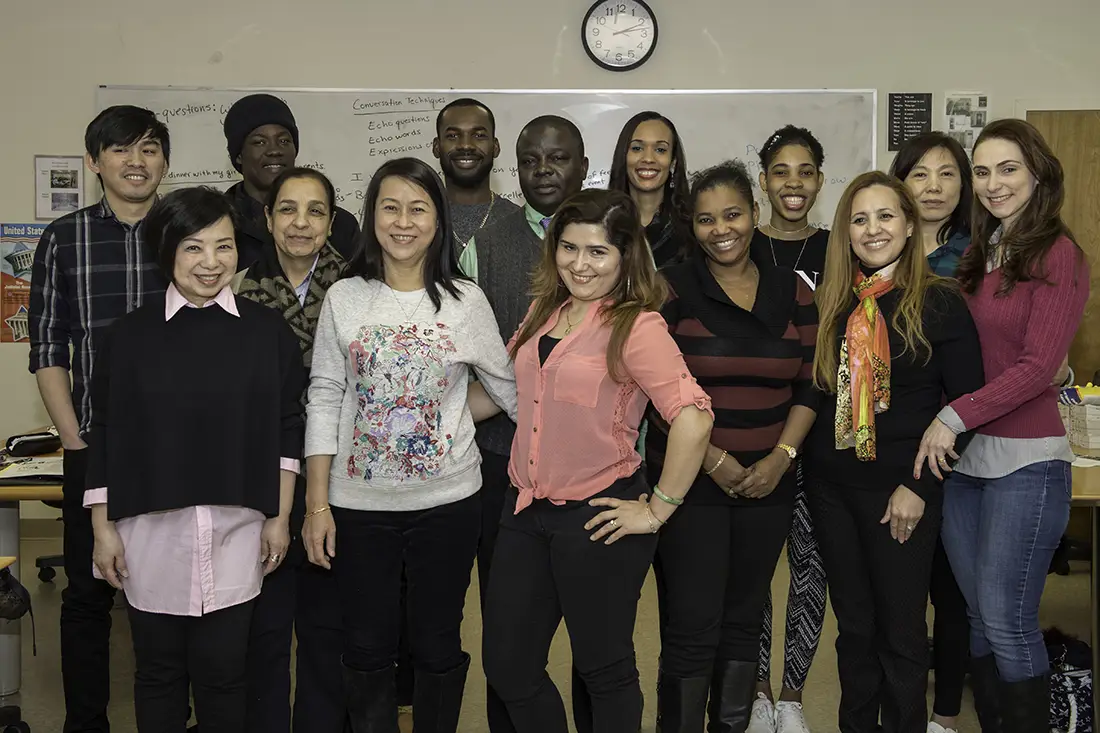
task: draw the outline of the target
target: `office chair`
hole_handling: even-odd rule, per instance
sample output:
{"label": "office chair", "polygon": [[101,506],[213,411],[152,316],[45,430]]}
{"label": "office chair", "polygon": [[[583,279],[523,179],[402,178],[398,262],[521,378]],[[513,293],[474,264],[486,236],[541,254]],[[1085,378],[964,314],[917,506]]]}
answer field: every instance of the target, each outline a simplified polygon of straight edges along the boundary
{"label": "office chair", "polygon": [[[56,576],[56,568],[64,568],[64,555],[47,555],[36,558],[35,565],[38,570],[38,577],[41,582],[48,583],[52,582]],[[62,502],[58,501],[43,501],[44,504],[53,508],[62,509]],[[62,521],[59,517],[57,521]]]}

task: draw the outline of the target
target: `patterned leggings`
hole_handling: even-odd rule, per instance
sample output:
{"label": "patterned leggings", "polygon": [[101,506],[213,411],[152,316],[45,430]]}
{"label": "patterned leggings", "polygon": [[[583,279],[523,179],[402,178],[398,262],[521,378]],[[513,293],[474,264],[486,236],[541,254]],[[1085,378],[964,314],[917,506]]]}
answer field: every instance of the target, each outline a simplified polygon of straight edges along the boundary
{"label": "patterned leggings", "polygon": [[[817,649],[824,621],[827,585],[820,552],[815,538],[806,496],[800,460],[797,467],[799,491],[796,498],[791,530],[787,542],[789,568],[791,577],[785,630],[783,687],[800,692],[804,686]],[[772,602],[770,592],[764,613],[760,645],[758,682],[770,681],[770,660],[772,644]]]}

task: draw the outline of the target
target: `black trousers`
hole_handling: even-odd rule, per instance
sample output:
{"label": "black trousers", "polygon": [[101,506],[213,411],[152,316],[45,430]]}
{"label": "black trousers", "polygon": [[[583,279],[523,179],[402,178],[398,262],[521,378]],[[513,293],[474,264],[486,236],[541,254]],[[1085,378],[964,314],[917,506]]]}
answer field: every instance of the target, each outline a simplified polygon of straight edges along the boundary
{"label": "black trousers", "polygon": [[662,636],[662,671],[674,677],[688,678],[709,676],[716,660],[758,661],[763,614],[778,558],[790,530],[794,502],[757,506],[730,505],[726,506],[700,505],[688,502],[679,508],[661,531],[657,551],[665,588],[658,601],[665,607],[659,613],[665,620]]}
{"label": "black trousers", "polygon": [[87,462],[87,450],[64,451],[63,460],[63,548],[67,586],[63,591],[60,619],[60,643],[63,686],[66,710],[63,733],[107,733],[110,729],[107,713],[110,691],[109,655],[112,620],[110,613],[113,606],[115,591],[106,581],[95,579],[91,570],[94,541],[90,510],[83,508]]}
{"label": "black trousers", "polygon": [[337,529],[337,553],[332,562],[337,584],[344,629],[343,664],[356,671],[369,672],[392,666],[397,662],[401,629],[401,571],[406,577],[407,631],[413,667],[430,674],[445,674],[467,661],[461,646],[460,630],[465,600],[480,533],[481,507],[479,494],[456,502],[420,511],[383,512],[331,508]]}
{"label": "black trousers", "polygon": [[930,586],[930,597],[934,608],[933,643],[934,695],[933,713],[945,717],[954,717],[960,714],[964,684],[969,656],[969,640],[970,630],[965,599],[954,576],[941,539],[937,543],[933,559]]}
{"label": "black trousers", "polygon": [[[482,462],[481,466],[482,486],[480,491],[482,504],[481,534],[477,557],[480,600],[483,617],[486,609],[492,559],[496,544],[507,494],[510,489],[510,481],[508,473],[509,456],[501,456],[482,449]],[[492,686],[486,683],[486,713],[490,733],[514,733],[515,727],[512,723],[506,706]]]}
{"label": "black trousers", "polygon": [[932,562],[942,520],[942,492],[927,498],[923,517],[905,545],[890,537],[889,524],[880,524],[895,486],[877,490],[856,489],[810,478],[807,494],[830,589],[830,597],[839,630],[836,645],[841,693],[839,724],[840,733],[872,733],[881,719],[883,733],[924,733],[927,725],[926,694],[928,675],[928,654],[926,612]]}
{"label": "black trousers", "polygon": [[185,733],[188,721],[189,690],[193,694],[197,719],[203,733],[238,733],[244,729],[246,714],[246,659],[253,600],[199,617],[178,616],[145,612],[130,608],[129,614],[135,659],[134,699],[138,733]]}
{"label": "black trousers", "polygon": [[[516,516],[514,509],[518,493],[509,489],[494,555],[484,621],[484,663],[488,681],[507,705],[511,720],[520,733],[564,733],[568,730],[563,702],[546,669],[549,647],[563,616],[569,632],[573,661],[591,698],[593,730],[603,733],[637,733],[641,722],[642,701],[633,643],[633,632],[641,589],[654,555],[657,538],[653,535],[631,535],[609,546],[592,540],[583,525],[602,510],[581,500],[561,506],[539,499]],[[631,478],[620,480],[598,495],[632,500],[647,489],[641,471]]]}
{"label": "black trousers", "polygon": [[[308,562],[301,538],[302,519],[304,514],[304,479],[299,477],[291,523],[291,543],[283,563],[264,579],[261,593],[255,602],[248,649],[247,695],[248,699],[247,732],[252,733],[290,733],[292,724],[295,733],[343,733],[348,725],[340,663],[343,646],[343,635],[336,581],[331,572]],[[295,692],[293,714],[290,707],[291,684],[291,642],[295,634],[297,639]]]}

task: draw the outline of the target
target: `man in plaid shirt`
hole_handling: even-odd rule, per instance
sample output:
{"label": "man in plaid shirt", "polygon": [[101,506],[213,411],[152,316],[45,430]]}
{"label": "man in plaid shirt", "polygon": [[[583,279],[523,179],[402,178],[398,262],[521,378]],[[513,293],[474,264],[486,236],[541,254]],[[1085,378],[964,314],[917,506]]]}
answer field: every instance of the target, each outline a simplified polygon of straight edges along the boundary
{"label": "man in plaid shirt", "polygon": [[90,512],[83,507],[86,465],[85,436],[91,422],[90,386],[95,353],[112,321],[141,306],[149,296],[163,292],[167,285],[145,243],[141,223],[156,200],[156,191],[168,167],[170,149],[168,128],[149,110],[131,106],[115,106],[102,111],[85,129],[86,165],[99,178],[104,194],[100,202],[58,219],[47,226],[37,247],[33,265],[29,321],[31,345],[29,369],[35,374],[41,397],[64,445],[64,558],[68,584],[62,595],[61,626],[61,657],[66,710],[64,733],[109,732],[107,713],[110,685],[109,642],[114,589],[92,575],[93,534]]}

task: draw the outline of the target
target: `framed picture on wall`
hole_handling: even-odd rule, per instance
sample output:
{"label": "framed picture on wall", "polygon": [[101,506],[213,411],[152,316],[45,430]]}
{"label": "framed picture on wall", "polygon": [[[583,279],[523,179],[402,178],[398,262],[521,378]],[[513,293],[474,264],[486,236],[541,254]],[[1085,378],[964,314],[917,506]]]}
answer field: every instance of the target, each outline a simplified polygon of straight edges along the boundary
{"label": "framed picture on wall", "polygon": [[82,156],[63,156],[37,155],[34,158],[35,178],[35,217],[39,220],[52,220],[84,207],[84,164]]}

